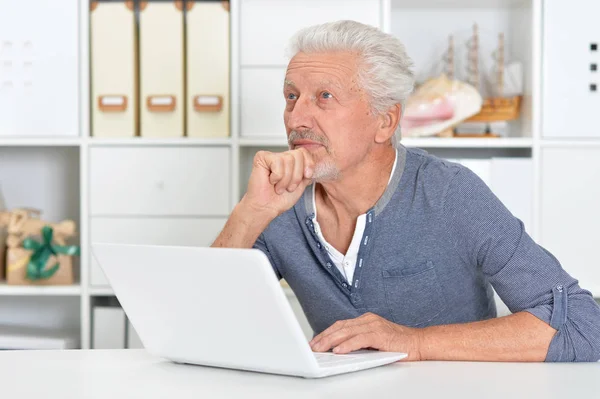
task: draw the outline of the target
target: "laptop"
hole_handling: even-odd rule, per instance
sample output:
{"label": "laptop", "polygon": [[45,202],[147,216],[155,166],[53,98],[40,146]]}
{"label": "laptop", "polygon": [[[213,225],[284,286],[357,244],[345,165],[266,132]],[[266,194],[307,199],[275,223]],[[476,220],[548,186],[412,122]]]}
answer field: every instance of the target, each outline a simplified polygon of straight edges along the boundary
{"label": "laptop", "polygon": [[115,294],[146,349],[153,354],[173,362],[313,378],[317,378],[382,366],[405,358],[408,354],[373,351],[360,351],[345,355],[329,353],[313,353],[307,341],[282,288],[265,254],[255,249],[239,249],[93,243],[92,252],[106,276]]}

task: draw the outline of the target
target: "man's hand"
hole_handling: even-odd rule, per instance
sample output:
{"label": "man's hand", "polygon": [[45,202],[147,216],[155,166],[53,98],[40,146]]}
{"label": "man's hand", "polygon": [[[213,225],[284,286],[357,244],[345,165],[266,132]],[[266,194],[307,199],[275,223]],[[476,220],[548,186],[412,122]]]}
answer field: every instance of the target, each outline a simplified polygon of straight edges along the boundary
{"label": "man's hand", "polygon": [[311,178],[314,172],[315,163],[311,154],[308,150],[301,148],[296,150],[287,151],[282,153],[273,153],[265,151],[259,151],[254,158],[253,167],[249,181],[247,192],[242,200],[245,206],[253,210],[258,214],[268,214],[275,217],[291,208],[299,199],[307,186],[311,183]]}
{"label": "man's hand", "polygon": [[362,349],[375,349],[383,351],[408,353],[406,360],[412,361],[421,360],[420,349],[421,338],[419,329],[411,328],[396,324],[372,313],[366,313],[359,317],[351,320],[338,321],[313,339],[310,343],[312,350],[316,352],[326,352],[333,348],[333,352],[337,354],[343,354]]}
{"label": "man's hand", "polygon": [[214,247],[243,248],[251,248],[259,236],[274,218],[289,209],[299,200],[305,189],[311,182],[315,167],[315,162],[310,152],[303,148],[281,153],[259,151],[255,157],[247,191],[243,198],[235,207],[223,229],[212,245]]}

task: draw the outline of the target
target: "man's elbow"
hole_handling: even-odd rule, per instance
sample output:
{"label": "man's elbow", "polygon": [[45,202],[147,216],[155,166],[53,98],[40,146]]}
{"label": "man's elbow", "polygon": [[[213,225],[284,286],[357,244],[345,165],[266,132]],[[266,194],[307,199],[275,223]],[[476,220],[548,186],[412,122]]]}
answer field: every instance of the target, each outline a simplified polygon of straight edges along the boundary
{"label": "man's elbow", "polygon": [[600,308],[591,297],[577,295],[569,296],[569,307],[567,316],[564,322],[558,329],[550,345],[546,361],[563,362],[596,362],[600,360]]}

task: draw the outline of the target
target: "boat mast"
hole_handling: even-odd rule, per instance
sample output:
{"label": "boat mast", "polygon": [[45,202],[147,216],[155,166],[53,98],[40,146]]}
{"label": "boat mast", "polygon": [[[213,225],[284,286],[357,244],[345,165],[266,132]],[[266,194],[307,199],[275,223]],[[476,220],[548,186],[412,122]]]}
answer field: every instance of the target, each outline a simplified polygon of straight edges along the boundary
{"label": "boat mast", "polygon": [[446,58],[446,73],[447,77],[451,80],[454,80],[454,46],[453,35],[449,36],[448,44],[448,48]]}
{"label": "boat mast", "polygon": [[497,75],[496,81],[497,87],[497,94],[499,97],[503,96],[504,80],[505,47],[504,38],[504,33],[499,33],[498,44],[497,65],[496,69]]}
{"label": "boat mast", "polygon": [[478,28],[477,24],[473,24],[473,34],[471,39],[471,43],[469,48],[468,61],[468,70],[469,74],[468,78],[468,82],[478,90],[479,90],[479,54],[479,45]]}

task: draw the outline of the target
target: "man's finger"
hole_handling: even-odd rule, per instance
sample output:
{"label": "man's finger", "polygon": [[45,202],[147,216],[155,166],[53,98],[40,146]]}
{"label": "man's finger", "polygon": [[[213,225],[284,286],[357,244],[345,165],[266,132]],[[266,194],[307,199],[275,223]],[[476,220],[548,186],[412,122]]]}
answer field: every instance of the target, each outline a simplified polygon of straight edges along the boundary
{"label": "man's finger", "polygon": [[371,331],[372,331],[372,327],[368,325],[359,325],[351,327],[345,327],[325,337],[314,346],[313,350],[319,352],[325,352],[335,347],[357,335],[362,335]]}
{"label": "man's finger", "polygon": [[318,342],[312,346],[312,350],[316,352],[324,352],[328,351],[335,346],[344,341],[357,334],[356,333],[355,328],[344,327],[344,328],[339,329],[324,337]]}
{"label": "man's finger", "polygon": [[347,319],[349,320],[339,320],[335,322],[335,323],[325,330],[313,338],[310,342],[311,347],[316,344],[322,339],[326,336],[338,330],[344,326],[347,323],[351,321],[351,319]]}
{"label": "man's finger", "polygon": [[321,340],[345,327],[349,323],[357,319],[350,319],[346,320],[341,320],[336,322],[328,328],[313,338],[310,342],[310,346],[314,348]]}
{"label": "man's finger", "polygon": [[333,348],[333,352],[337,354],[344,354],[362,349],[368,348],[372,348],[379,349],[379,344],[377,341],[377,334],[373,332],[368,332],[364,333],[355,335],[348,339],[340,343]]}
{"label": "man's finger", "polygon": [[374,321],[375,319],[372,314],[368,313],[360,316],[356,318],[337,322],[313,338],[310,343],[311,347],[319,342],[320,340],[329,335],[344,327],[350,327],[368,324]]}
{"label": "man's finger", "polygon": [[270,184],[274,185],[278,183],[282,179],[284,175],[284,166],[281,158],[272,154],[270,154],[264,157],[268,168],[269,168],[270,172],[269,179]]}
{"label": "man's finger", "polygon": [[381,317],[371,313],[367,312],[353,319],[339,320],[334,323],[327,329],[320,334],[314,337],[310,343],[312,344],[317,342],[326,335],[336,331],[340,328],[347,326],[351,326],[364,324],[369,323],[375,321]]}
{"label": "man's finger", "polygon": [[291,181],[287,188],[288,192],[293,192],[301,183],[304,177],[304,169],[305,159],[302,153],[297,151],[291,151],[290,153],[294,159],[294,163]]}
{"label": "man's finger", "polygon": [[275,188],[277,193],[281,194],[285,192],[292,178],[294,165],[294,157],[288,154],[280,155],[280,157],[284,166],[284,172],[283,176],[279,182],[277,183]]}
{"label": "man's finger", "polygon": [[308,179],[311,179],[314,173],[315,166],[315,162],[313,156],[309,151],[304,148],[300,148],[297,152],[301,153],[304,159],[304,177]]}

